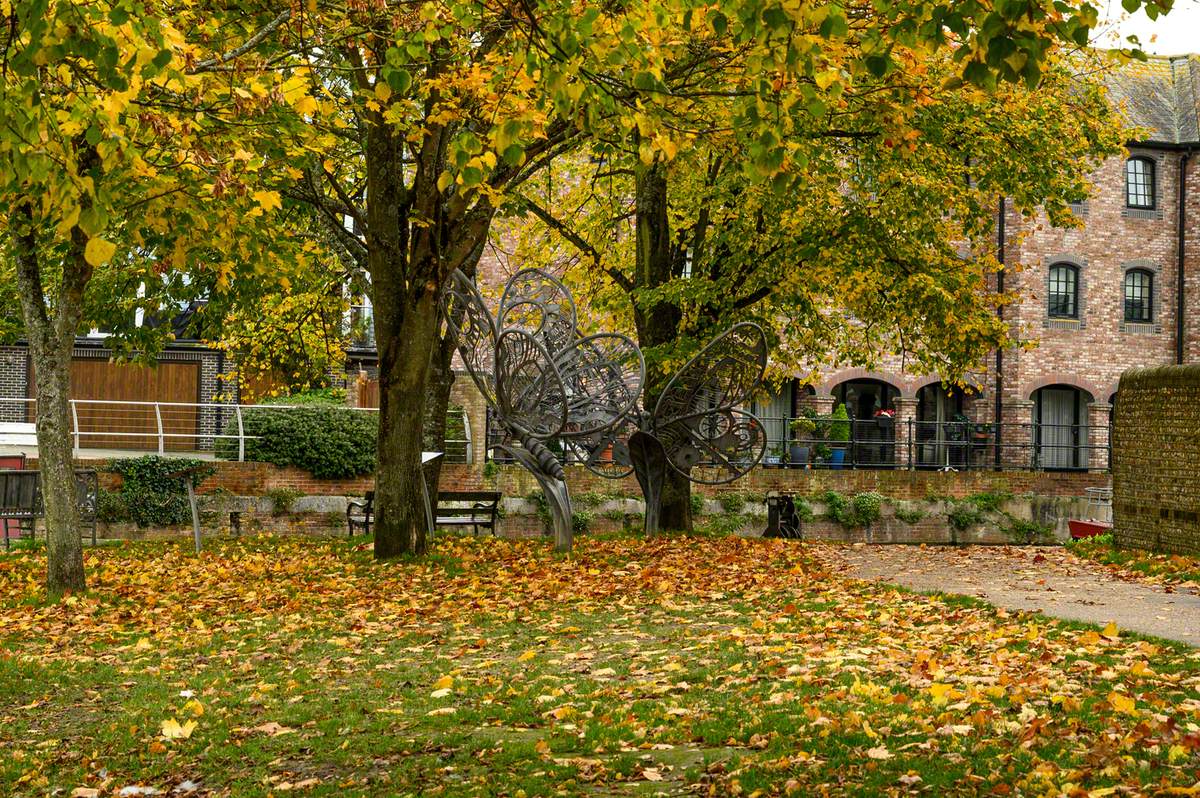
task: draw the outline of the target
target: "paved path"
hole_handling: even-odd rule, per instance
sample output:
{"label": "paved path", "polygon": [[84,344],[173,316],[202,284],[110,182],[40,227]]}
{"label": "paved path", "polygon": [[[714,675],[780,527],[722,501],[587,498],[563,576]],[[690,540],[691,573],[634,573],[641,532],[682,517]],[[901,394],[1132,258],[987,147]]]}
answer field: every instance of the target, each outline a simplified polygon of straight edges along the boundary
{"label": "paved path", "polygon": [[1126,573],[1122,575],[1099,564],[1079,558],[1062,548],[992,546],[933,546],[812,544],[815,552],[833,572],[857,578],[892,583],[920,591],[937,591],[974,596],[1008,609],[1041,611],[1048,615],[1104,625],[1113,620],[1118,627],[1200,646],[1200,593],[1192,586],[1154,584]]}

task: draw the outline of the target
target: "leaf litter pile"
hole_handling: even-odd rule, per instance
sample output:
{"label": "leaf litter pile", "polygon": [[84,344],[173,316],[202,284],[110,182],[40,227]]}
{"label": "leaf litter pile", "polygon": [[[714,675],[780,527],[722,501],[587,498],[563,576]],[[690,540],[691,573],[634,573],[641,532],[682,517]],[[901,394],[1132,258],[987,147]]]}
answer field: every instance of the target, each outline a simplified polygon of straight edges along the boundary
{"label": "leaf litter pile", "polygon": [[497,795],[1179,795],[1200,794],[1200,655],[1193,649],[950,598],[915,594],[830,575],[795,542],[730,538],[582,539],[571,559],[554,556],[543,542],[442,537],[427,560],[375,564],[365,544],[269,538],[215,542],[198,558],[178,544],[134,544],[86,552],[91,591],[50,606],[39,600],[44,557],[24,551],[0,558],[0,779],[5,795]]}

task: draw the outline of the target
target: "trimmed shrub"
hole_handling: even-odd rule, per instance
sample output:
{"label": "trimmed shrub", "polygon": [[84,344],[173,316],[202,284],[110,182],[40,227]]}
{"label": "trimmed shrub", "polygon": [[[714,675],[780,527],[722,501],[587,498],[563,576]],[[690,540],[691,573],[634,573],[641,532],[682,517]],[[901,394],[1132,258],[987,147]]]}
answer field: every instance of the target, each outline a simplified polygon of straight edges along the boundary
{"label": "trimmed shrub", "polygon": [[[242,412],[245,436],[245,459],[304,469],[317,478],[349,478],[373,473],[376,466],[376,442],[378,431],[378,418],[375,413],[356,410],[326,402],[314,402],[301,407],[272,409],[247,409]],[[237,459],[237,422],[234,418],[225,428],[225,434],[236,437],[219,439],[215,448],[217,457],[230,460]]]}

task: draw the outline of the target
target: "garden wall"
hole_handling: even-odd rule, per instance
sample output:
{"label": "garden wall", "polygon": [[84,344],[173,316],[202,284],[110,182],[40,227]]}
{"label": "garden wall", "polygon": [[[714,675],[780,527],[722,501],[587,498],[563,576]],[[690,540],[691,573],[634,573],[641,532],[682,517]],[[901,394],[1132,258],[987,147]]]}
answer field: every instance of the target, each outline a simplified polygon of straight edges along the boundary
{"label": "garden wall", "polygon": [[[1083,511],[1079,499],[1086,487],[1107,486],[1107,475],[1098,473],[968,472],[853,470],[799,470],[760,468],[732,485],[697,486],[700,525],[743,534],[760,534],[766,527],[764,497],[773,490],[808,497],[816,517],[804,524],[802,535],[809,539],[917,543],[977,542],[996,543],[1060,540],[1066,537],[1066,519]],[[374,486],[371,478],[340,480],[316,479],[305,471],[259,463],[215,462],[215,473],[201,485],[205,534],[229,534],[231,512],[239,512],[243,533],[345,534],[345,498],[359,496]],[[444,466],[442,488],[450,490],[498,489],[505,497],[500,533],[512,537],[537,536],[546,524],[532,498],[540,492],[533,477],[516,465],[492,465],[484,469],[466,465]],[[578,466],[567,467],[568,480],[578,515],[591,533],[641,528],[641,495],[634,479],[606,480]],[[866,525],[846,525],[828,517],[820,496],[829,490],[848,498],[862,493],[877,493],[886,498],[879,518]],[[140,529],[128,523],[101,525],[100,536],[122,538],[170,537],[191,534],[189,529]],[[1002,505],[973,519],[969,502],[989,496],[1010,496]],[[103,488],[118,490],[121,477],[103,471],[104,462],[88,462],[99,469]],[[287,509],[275,508],[273,499],[288,491],[300,494]]]}
{"label": "garden wall", "polygon": [[1178,554],[1200,554],[1200,364],[1129,370],[1122,375],[1119,390],[1120,399],[1115,412],[1112,456],[1114,541],[1118,546]]}

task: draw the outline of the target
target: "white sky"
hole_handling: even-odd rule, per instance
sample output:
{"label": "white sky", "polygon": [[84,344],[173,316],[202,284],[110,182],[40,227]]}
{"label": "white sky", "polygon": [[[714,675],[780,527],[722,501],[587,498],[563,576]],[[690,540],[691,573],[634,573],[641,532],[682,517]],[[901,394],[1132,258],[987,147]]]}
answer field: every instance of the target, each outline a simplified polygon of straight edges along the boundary
{"label": "white sky", "polygon": [[1176,0],[1170,13],[1151,22],[1142,10],[1131,16],[1124,11],[1119,0],[1093,0],[1101,9],[1101,28],[1095,41],[1098,46],[1115,46],[1119,39],[1129,35],[1137,35],[1144,51],[1151,54],[1172,55],[1191,53],[1200,53],[1200,0]]}

